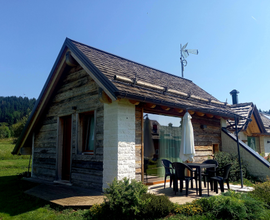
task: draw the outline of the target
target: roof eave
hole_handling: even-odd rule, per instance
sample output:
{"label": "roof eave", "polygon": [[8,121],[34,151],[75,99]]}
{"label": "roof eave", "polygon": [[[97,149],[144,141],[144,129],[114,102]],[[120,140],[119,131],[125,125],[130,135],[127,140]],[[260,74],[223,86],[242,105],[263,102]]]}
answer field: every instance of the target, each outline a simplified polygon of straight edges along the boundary
{"label": "roof eave", "polygon": [[129,93],[122,93],[121,92],[117,93],[117,95],[118,98],[125,98],[148,103],[146,102],[152,103],[158,105],[162,105],[167,106],[173,108],[179,108],[187,110],[198,111],[204,113],[216,114],[218,116],[224,117],[226,118],[233,119],[236,117],[234,116],[239,116],[239,115],[232,113],[211,112],[204,109],[193,107],[186,105],[178,105],[174,103],[170,102],[165,102],[158,99],[151,98],[147,98],[143,96],[134,95]]}

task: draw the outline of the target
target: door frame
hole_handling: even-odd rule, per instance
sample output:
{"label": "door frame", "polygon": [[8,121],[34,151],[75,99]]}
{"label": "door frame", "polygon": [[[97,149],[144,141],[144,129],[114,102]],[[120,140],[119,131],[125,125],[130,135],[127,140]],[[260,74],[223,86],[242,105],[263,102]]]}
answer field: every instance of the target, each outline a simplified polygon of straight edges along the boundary
{"label": "door frame", "polygon": [[65,181],[69,181],[71,180],[71,176],[72,158],[72,137],[73,119],[73,114],[68,114],[70,115],[62,115],[57,117],[57,138],[56,143],[57,141],[56,152],[56,176],[55,180],[63,180],[62,177],[62,171],[63,153],[62,155],[63,149],[63,144],[64,126],[64,118],[66,117],[70,117],[71,121],[71,126],[70,145],[70,169],[69,167],[70,172],[70,176],[69,180],[65,180]]}

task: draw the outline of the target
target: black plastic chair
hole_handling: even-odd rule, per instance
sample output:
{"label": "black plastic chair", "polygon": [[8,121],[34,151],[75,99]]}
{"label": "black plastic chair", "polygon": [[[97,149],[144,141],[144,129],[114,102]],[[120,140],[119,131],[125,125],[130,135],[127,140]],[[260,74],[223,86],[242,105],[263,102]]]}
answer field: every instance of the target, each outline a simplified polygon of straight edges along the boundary
{"label": "black plastic chair", "polygon": [[168,160],[164,159],[160,160],[162,161],[162,165],[164,166],[165,170],[164,187],[165,190],[166,180],[167,176],[170,176],[170,189],[172,184],[172,183],[174,179],[174,174],[175,176],[173,169],[172,163]]}
{"label": "black plastic chair", "polygon": [[[175,170],[175,183],[174,187],[175,193],[176,194],[178,184],[178,180],[180,180],[180,192],[182,192],[183,186],[183,182],[185,179],[186,191],[186,196],[188,196],[189,187],[189,183],[191,180],[192,182],[194,178],[196,182],[196,194],[198,194],[197,181],[197,173],[187,165],[183,163],[176,162],[172,164]],[[190,171],[190,176],[187,176],[186,174],[186,170]],[[194,173],[194,177],[193,175]]]}
{"label": "black plastic chair", "polygon": [[[204,183],[204,187],[206,187],[206,178],[210,179],[213,175],[214,168],[206,168],[204,172],[205,173],[202,173]],[[218,162],[217,161],[213,159],[210,159],[205,161],[202,163],[207,164],[215,164],[217,169],[218,166]],[[211,184],[211,191],[212,189],[212,182]]]}
{"label": "black plastic chair", "polygon": [[[216,172],[217,174],[218,175],[210,178],[215,184],[214,183],[215,187],[214,187],[217,194],[218,192],[218,184],[216,183],[219,183],[221,191],[222,192],[224,192],[224,182],[228,183],[227,184],[228,189],[230,189],[229,184],[229,174],[232,164],[229,164],[221,168],[218,168]],[[209,194],[209,181],[208,183],[208,196]]]}

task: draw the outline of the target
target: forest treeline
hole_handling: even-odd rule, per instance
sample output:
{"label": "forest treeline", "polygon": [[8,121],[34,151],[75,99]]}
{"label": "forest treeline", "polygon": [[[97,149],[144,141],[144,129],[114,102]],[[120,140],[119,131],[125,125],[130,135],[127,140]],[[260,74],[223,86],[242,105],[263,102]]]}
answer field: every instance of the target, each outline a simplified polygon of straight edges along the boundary
{"label": "forest treeline", "polygon": [[30,99],[26,97],[18,97],[14,96],[6,97],[0,96],[0,138],[18,137],[20,134],[36,102],[35,98]]}

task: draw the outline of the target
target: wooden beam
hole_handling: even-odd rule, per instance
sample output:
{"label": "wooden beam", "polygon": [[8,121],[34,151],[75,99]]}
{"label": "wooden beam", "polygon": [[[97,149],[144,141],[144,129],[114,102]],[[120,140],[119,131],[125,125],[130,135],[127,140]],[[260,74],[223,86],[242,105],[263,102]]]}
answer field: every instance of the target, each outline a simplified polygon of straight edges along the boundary
{"label": "wooden beam", "polygon": [[160,106],[163,110],[167,111],[170,110],[170,107],[164,106]]}
{"label": "wooden beam", "polygon": [[183,109],[179,109],[175,108],[175,109],[178,113],[182,113],[183,111]]}
{"label": "wooden beam", "polygon": [[205,113],[197,112],[196,111],[196,115],[200,116],[201,117],[205,115]]}
{"label": "wooden beam", "polygon": [[99,101],[103,103],[110,104],[112,103],[112,101],[110,97],[102,90],[103,91],[99,93]]}
{"label": "wooden beam", "polygon": [[144,104],[149,108],[155,108],[157,106],[155,104],[149,103]]}
{"label": "wooden beam", "polygon": [[194,111],[188,110],[189,114],[192,115],[196,112]]}
{"label": "wooden beam", "polygon": [[205,151],[209,150],[207,151],[212,150],[213,146],[195,146],[195,150],[200,150]]}
{"label": "wooden beam", "polygon": [[205,115],[209,118],[213,118],[215,116],[211,114],[207,114]]}
{"label": "wooden beam", "polygon": [[140,101],[132,100],[129,99],[129,101],[130,103],[135,105],[139,105]]}
{"label": "wooden beam", "polygon": [[213,116],[217,119],[221,119],[221,116],[214,115],[216,116]]}
{"label": "wooden beam", "polygon": [[143,184],[144,182],[144,134],[143,136],[144,132],[144,125],[143,114],[144,110],[145,109],[141,108],[141,180]]}

